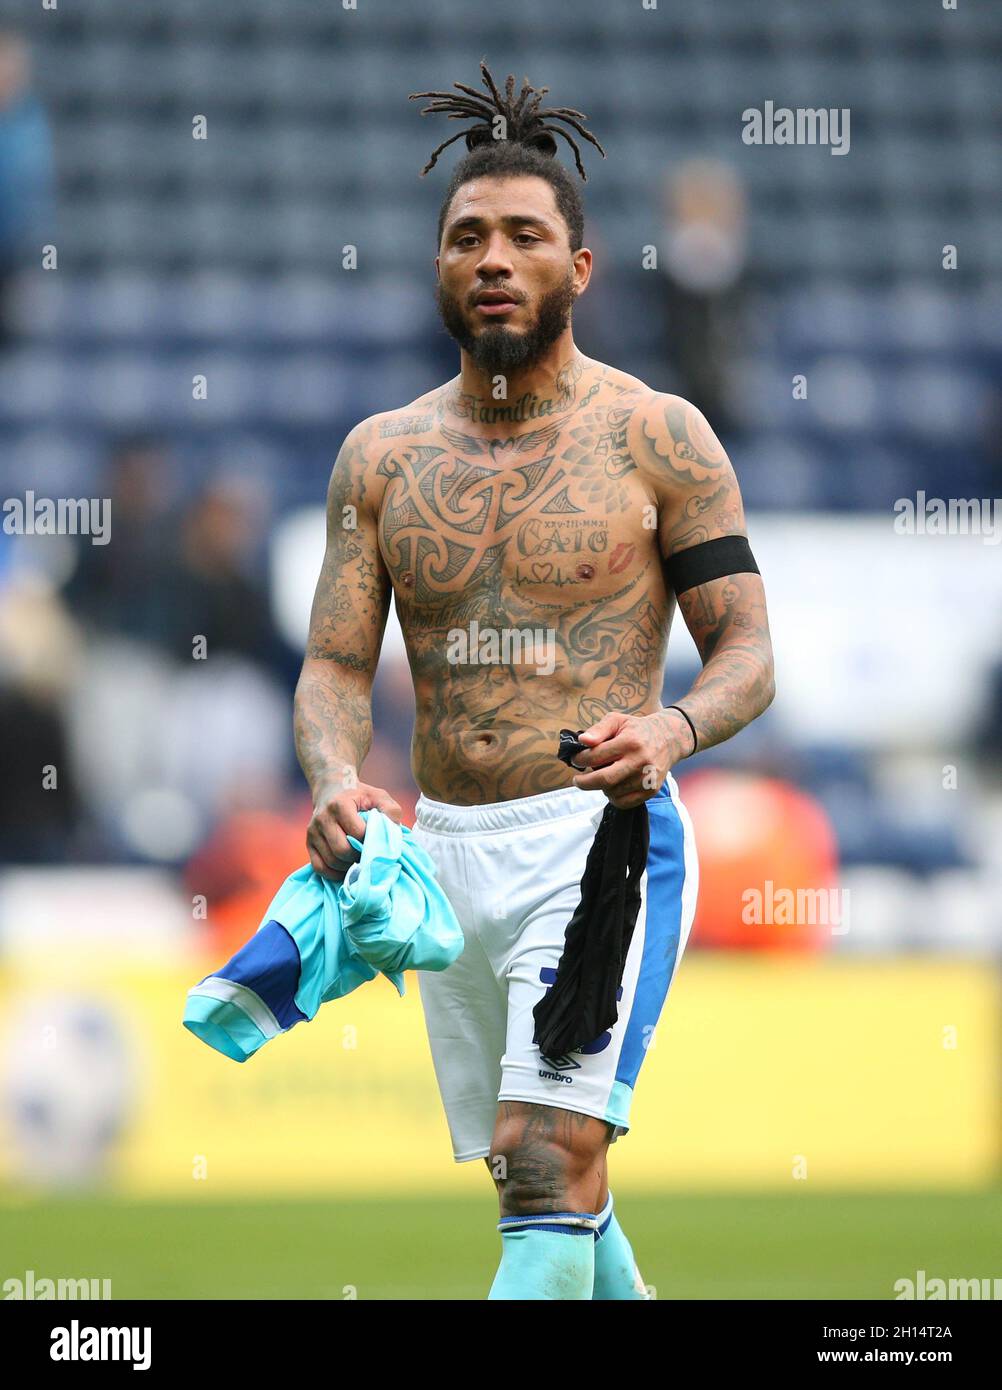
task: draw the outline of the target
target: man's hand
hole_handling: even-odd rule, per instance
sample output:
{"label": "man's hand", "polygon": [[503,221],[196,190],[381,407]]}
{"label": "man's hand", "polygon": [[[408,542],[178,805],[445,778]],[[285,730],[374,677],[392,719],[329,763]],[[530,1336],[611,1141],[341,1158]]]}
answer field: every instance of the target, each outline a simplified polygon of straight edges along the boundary
{"label": "man's hand", "polygon": [[402,808],[387,791],[360,783],[347,789],[335,784],[317,789],[314,811],[307,832],[307,846],[312,867],[319,874],[328,878],[341,878],[357,857],[346,839],[349,834],[359,841],[364,838],[365,824],[358,812],[377,809],[399,825],[402,819]]}
{"label": "man's hand", "polygon": [[588,751],[575,756],[575,763],[595,770],[574,777],[573,785],[585,790],[602,790],[612,805],[620,809],[632,809],[657,794],[672,766],[688,754],[692,742],[691,733],[682,715],[677,711],[668,709],[648,716],[631,716],[613,711],[579,735],[580,741],[588,745]]}

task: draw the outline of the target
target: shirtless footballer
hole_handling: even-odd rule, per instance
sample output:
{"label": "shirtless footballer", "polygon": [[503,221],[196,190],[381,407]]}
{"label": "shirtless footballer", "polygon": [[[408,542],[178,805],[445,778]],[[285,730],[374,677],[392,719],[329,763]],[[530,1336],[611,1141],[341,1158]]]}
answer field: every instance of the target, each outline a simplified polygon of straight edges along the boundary
{"label": "shirtless footballer", "polygon": [[[670,769],[693,752],[728,740],[768,707],[774,696],[773,660],[763,585],[748,546],[741,496],[731,462],[699,410],[577,350],[570,315],[592,272],[578,187],[555,157],[558,119],[598,146],[577,112],[541,109],[539,91],[499,92],[484,66],[488,98],[460,84],[462,113],[483,107],[442,203],[436,265],[440,316],[461,350],[459,376],[403,407],[368,418],[350,432],[334,464],[327,500],[327,543],[295,705],[297,751],[315,802],[307,837],[311,863],[320,874],[338,875],[354,857],[346,836],[365,834],[359,811],[375,808],[399,822],[402,810],[387,792],[358,779],[372,740],[371,689],[392,593],[404,635],[417,701],[411,768],[420,792],[413,834],[429,854],[465,932],[465,951],[448,971],[419,977],[432,1054],[457,1161],[484,1157],[498,1189],[503,1252],[491,1299],[639,1299],[647,1296],[608,1193],[609,1144],[627,1131],[633,1086],[691,928],[698,872],[691,826]],[[624,809],[648,804],[651,839],[642,906],[623,973],[616,1026],[576,1054],[544,1058],[532,1041],[532,1009],[553,980],[595,829],[608,804]],[[677,707],[661,707],[664,661],[676,600],[701,657],[702,671]],[[581,731],[575,770],[555,758],[560,729]],[[453,110],[449,93],[424,93],[439,112]]]}

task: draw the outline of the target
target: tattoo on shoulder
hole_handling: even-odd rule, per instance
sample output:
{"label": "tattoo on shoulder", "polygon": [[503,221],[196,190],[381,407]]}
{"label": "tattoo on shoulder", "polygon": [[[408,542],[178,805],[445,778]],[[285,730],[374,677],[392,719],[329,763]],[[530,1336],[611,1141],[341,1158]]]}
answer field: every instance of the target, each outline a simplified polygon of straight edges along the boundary
{"label": "tattoo on shoulder", "polygon": [[700,412],[692,405],[673,397],[650,412],[644,423],[644,434],[657,457],[677,476],[700,483],[712,478],[727,467],[726,452]]}
{"label": "tattoo on shoulder", "polygon": [[379,426],[379,437],[383,439],[426,432],[434,428],[435,421],[432,415],[410,415],[394,418],[381,422]]}

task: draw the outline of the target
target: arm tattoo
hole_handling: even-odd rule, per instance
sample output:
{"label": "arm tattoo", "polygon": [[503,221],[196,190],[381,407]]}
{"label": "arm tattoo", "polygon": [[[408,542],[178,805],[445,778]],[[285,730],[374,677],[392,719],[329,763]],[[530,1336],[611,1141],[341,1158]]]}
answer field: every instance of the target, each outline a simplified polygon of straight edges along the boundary
{"label": "arm tattoo", "polygon": [[375,520],[367,506],[366,448],[370,430],[362,425],[349,435],[333,469],[327,500],[327,547],[314,598],[305,661],[295,697],[294,728],[298,758],[311,787],[340,780],[347,768],[359,769],[372,743],[371,688],[389,605],[390,583],[379,552]]}
{"label": "arm tattoo", "polygon": [[[767,708],[775,693],[771,644],[763,585],[759,574],[736,574],[686,590],[677,600],[704,667],[688,693],[680,699],[698,730],[700,748],[712,746],[732,737]],[[659,497],[661,553],[665,558],[719,536],[747,534],[739,488],[726,452],[698,409],[676,397],[660,398],[645,412],[643,434],[647,444],[647,464]]]}

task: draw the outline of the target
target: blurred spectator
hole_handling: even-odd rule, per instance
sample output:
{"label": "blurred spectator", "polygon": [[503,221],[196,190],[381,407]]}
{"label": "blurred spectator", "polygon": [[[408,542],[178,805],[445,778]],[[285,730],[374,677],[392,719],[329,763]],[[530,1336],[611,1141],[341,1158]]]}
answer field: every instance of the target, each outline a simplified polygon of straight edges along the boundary
{"label": "blurred spectator", "polygon": [[168,524],[164,482],[169,475],[170,462],[163,444],[149,436],[123,440],[113,451],[104,484],[111,503],[111,539],[108,545],[92,545],[88,537],[80,538],[77,567],[65,592],[76,614],[100,629],[151,642],[164,642],[168,627],[172,528]]}
{"label": "blurred spectator", "polygon": [[216,480],[191,505],[181,520],[179,552],[170,581],[170,646],[179,659],[192,659],[194,637],[205,637],[208,654],[227,652],[240,655],[269,667],[283,665],[284,651],[272,619],[267,585],[254,574],[260,519],[256,514],[260,500],[246,487],[233,480]]}
{"label": "blurred spectator", "polygon": [[747,290],[746,196],[739,175],[725,163],[706,159],[685,162],[666,176],[663,191],[664,234],[659,249],[659,277],[648,277],[648,287],[660,300],[666,336],[665,353],[679,381],[673,389],[701,409],[717,433],[731,433],[737,425],[732,399],[736,350],[748,335],[741,321]]}
{"label": "blurred spectator", "polygon": [[0,589],[0,767],[0,862],[50,862],[69,858],[78,819],[79,805],[66,731],[64,701],[73,688],[78,644],[73,624],[46,583],[23,575]]}
{"label": "blurred spectator", "polygon": [[79,547],[77,568],[66,589],[67,598],[76,613],[104,633],[151,643],[185,662],[192,660],[194,638],[206,638],[206,655],[238,654],[284,673],[289,658],[273,624],[266,584],[255,573],[260,535],[265,522],[260,499],[251,487],[230,479],[212,481],[175,519],[169,510],[166,489],[172,463],[162,442],[138,436],[121,442],[112,454],[106,485],[111,502],[111,542],[97,547],[84,540]]}
{"label": "blurred spectator", "polygon": [[90,629],[69,709],[70,746],[98,843],[115,855],[176,862],[188,854],[195,840],[231,811],[272,805],[283,796],[293,767],[289,690],[300,665],[276,635],[266,583],[260,576],[260,541],[269,521],[263,495],[243,478],[216,477],[176,515],[167,496],[175,465],[164,443],[149,436],[120,441],[113,451],[104,485],[111,500],[111,540],[104,546],[80,544],[77,567],[65,590],[69,603]]}
{"label": "blurred spectator", "polygon": [[617,262],[614,250],[605,240],[597,223],[587,222],[584,242],[593,252],[593,271],[587,290],[574,304],[573,323],[576,345],[587,355],[638,377],[657,390],[673,389],[666,379],[663,314],[652,281],[660,277],[659,270],[625,266]]}
{"label": "blurred spectator", "polygon": [[53,201],[53,160],[48,120],[38,98],[31,91],[30,61],[26,43],[12,31],[0,31],[0,350],[10,343],[14,330],[11,301],[16,278],[27,263],[38,264],[41,245],[50,238]]}

